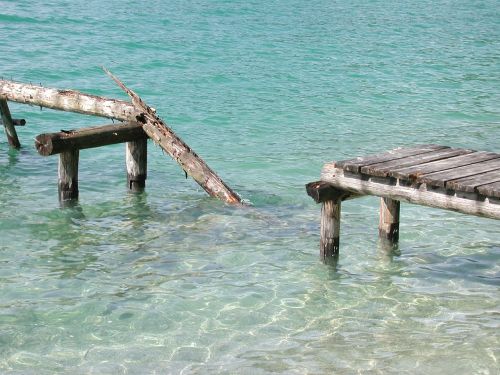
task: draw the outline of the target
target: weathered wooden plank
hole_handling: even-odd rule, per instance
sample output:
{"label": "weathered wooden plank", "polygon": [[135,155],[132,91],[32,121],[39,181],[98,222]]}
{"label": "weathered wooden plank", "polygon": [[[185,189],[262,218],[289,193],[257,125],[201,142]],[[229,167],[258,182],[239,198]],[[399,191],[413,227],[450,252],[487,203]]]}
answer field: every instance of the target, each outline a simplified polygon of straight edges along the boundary
{"label": "weathered wooden plank", "polygon": [[492,183],[500,181],[500,170],[488,171],[490,172],[481,173],[476,175],[454,180],[448,181],[446,184],[446,188],[453,189],[457,191],[470,192],[474,192],[478,186]]}
{"label": "weathered wooden plank", "polygon": [[481,194],[485,196],[491,197],[500,198],[500,182],[495,182],[493,183],[484,185],[477,187],[478,192]]}
{"label": "weathered wooden plank", "polygon": [[366,156],[340,161],[333,162],[333,167],[338,167],[348,171],[358,173],[361,167],[369,165],[403,158],[409,156],[421,154],[441,149],[450,148],[446,146],[434,145],[419,145],[414,147],[402,148],[398,148],[379,154]]}
{"label": "weathered wooden plank", "polygon": [[479,151],[472,153],[453,157],[443,160],[435,161],[404,168],[395,169],[389,172],[389,176],[405,180],[415,181],[419,176],[430,173],[438,172],[454,168],[465,166],[487,160],[490,160],[498,157],[498,154],[491,152]]}
{"label": "weathered wooden plank", "polygon": [[103,68],[106,73],[129,95],[136,110],[142,113],[136,118],[143,126],[144,131],[183,168],[186,174],[190,175],[210,196],[218,198],[230,204],[241,204],[241,198],[226,185],[222,180],[195,152],[172,131],[163,120],[159,118],[154,110],[145,103],[142,100],[137,94],[125,86],[120,80],[107,70]]}
{"label": "weathered wooden plank", "polygon": [[456,195],[451,195],[447,194],[445,189],[427,190],[425,185],[421,185],[417,188],[409,186],[384,184],[372,181],[370,178],[366,180],[361,178],[345,177],[343,169],[333,167],[329,164],[325,164],[321,174],[321,180],[330,183],[337,188],[359,194],[372,195],[389,198],[396,200],[438,208],[446,209],[472,215],[500,219],[500,204],[490,203],[488,199],[485,200],[473,193],[467,198]]}
{"label": "weathered wooden plank", "polygon": [[451,180],[473,176],[482,173],[495,170],[500,169],[500,154],[497,158],[464,166],[433,173],[425,174],[417,177],[416,182],[425,183],[432,186],[445,187],[447,182]]}
{"label": "weathered wooden plank", "polygon": [[137,109],[129,102],[86,94],[73,90],[64,90],[44,87],[4,80],[0,80],[0,98],[16,102],[40,106],[53,109],[73,112],[104,117],[127,121],[135,120],[135,118],[138,114]]}
{"label": "weathered wooden plank", "polygon": [[391,170],[422,164],[428,162],[441,160],[456,156],[472,153],[475,151],[464,149],[454,149],[448,148],[411,156],[406,157],[399,159],[369,165],[360,168],[361,173],[373,176],[386,177]]}
{"label": "weathered wooden plank", "polygon": [[2,121],[4,125],[5,132],[9,143],[13,148],[20,149],[20,142],[18,138],[17,133],[15,129],[9,108],[6,100],[0,97],[0,113]]}
{"label": "weathered wooden plank", "polygon": [[54,133],[46,133],[36,136],[35,141],[35,146],[39,154],[46,156],[57,154],[72,149],[83,149],[92,148],[119,143],[134,141],[149,138],[144,131],[141,124],[134,122],[124,122],[126,123],[113,124],[102,126],[91,127]]}

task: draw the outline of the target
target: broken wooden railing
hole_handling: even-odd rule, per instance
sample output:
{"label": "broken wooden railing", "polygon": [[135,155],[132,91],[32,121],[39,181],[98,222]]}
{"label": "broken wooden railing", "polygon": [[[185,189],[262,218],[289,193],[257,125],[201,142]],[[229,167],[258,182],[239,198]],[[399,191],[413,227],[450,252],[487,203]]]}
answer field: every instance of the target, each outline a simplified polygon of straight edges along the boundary
{"label": "broken wooden railing", "polygon": [[75,199],[78,195],[78,157],[80,149],[122,142],[126,142],[128,181],[129,188],[135,189],[143,186],[146,176],[146,145],[145,136],[151,138],[179,164],[186,174],[190,176],[210,195],[231,204],[241,203],[240,197],[183,141],[156,114],[155,110],[144,103],[141,98],[108,71],[103,68],[108,75],[128,94],[132,101],[130,102],[91,95],[72,90],[63,90],[4,80],[0,80],[0,112],[9,143],[12,147],[19,148],[20,144],[7,103],[10,101],[54,109],[120,120],[127,123],[100,127],[66,132],[38,135],[36,142],[37,150],[43,155],[60,154],[59,171],[59,183],[60,199]]}

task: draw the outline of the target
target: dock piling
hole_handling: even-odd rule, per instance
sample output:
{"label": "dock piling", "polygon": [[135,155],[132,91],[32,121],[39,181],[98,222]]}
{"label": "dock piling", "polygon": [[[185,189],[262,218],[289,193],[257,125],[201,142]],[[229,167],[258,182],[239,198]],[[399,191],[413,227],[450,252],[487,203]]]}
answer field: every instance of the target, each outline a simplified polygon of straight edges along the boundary
{"label": "dock piling", "polygon": [[396,244],[399,240],[399,226],[400,206],[400,202],[396,200],[386,197],[382,197],[380,200],[379,232],[380,239],[388,242],[392,244]]}
{"label": "dock piling", "polygon": [[138,140],[126,142],[126,157],[127,179],[127,184],[129,189],[134,192],[140,192],[144,190],[147,176],[147,139],[138,139]]}
{"label": "dock piling", "polygon": [[322,203],[321,214],[320,258],[325,262],[330,258],[334,257],[338,257],[339,251],[340,224],[341,208],[341,199],[335,200],[327,200]]}
{"label": "dock piling", "polygon": [[79,149],[71,149],[60,153],[58,169],[58,183],[59,199],[62,203],[64,201],[77,199],[79,194],[78,185],[78,173],[79,153]]}
{"label": "dock piling", "polygon": [[8,142],[13,148],[20,149],[20,142],[18,138],[17,133],[14,127],[14,125],[6,99],[0,98],[0,111],[1,117],[5,130]]}

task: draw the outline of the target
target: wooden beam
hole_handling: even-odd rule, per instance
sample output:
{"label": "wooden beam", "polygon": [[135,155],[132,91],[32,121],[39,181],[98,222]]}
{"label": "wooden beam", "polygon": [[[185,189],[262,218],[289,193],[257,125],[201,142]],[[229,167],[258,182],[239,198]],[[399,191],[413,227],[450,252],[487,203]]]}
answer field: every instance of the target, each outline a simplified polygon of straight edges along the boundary
{"label": "wooden beam", "polygon": [[147,176],[147,139],[142,139],[138,140],[132,141],[126,143],[126,157],[127,179],[128,188],[132,191],[136,192],[140,192],[144,190]]}
{"label": "wooden beam", "polygon": [[241,198],[229,188],[215,172],[185,143],[171,130],[163,120],[158,117],[153,109],[143,102],[141,98],[134,92],[126,87],[122,82],[107,70],[103,69],[131,98],[133,104],[140,115],[136,117],[139,122],[143,124],[144,131],[165,151],[179,164],[186,174],[191,176],[210,196],[218,198],[229,204],[241,204]]}
{"label": "wooden beam", "polygon": [[136,108],[129,102],[86,94],[73,90],[64,90],[44,87],[4,80],[0,80],[0,99],[49,108],[53,109],[73,112],[127,121],[134,120],[136,115],[138,115]]}
{"label": "wooden beam", "polygon": [[[25,126],[26,124],[26,120],[24,119],[12,119],[12,124],[15,126]],[[0,125],[3,125],[3,121],[0,117]]]}
{"label": "wooden beam", "polygon": [[47,133],[36,136],[35,141],[35,146],[40,155],[47,156],[56,154],[73,149],[84,149],[98,147],[113,144],[147,139],[147,135],[144,131],[141,124],[134,122],[121,123],[102,126],[92,127],[54,133]]}
{"label": "wooden beam", "polygon": [[361,195],[351,193],[344,190],[338,189],[331,184],[327,182],[321,181],[317,181],[306,184],[306,190],[308,195],[317,203],[321,203],[330,200],[344,200],[356,198]]}
{"label": "wooden beam", "polygon": [[4,125],[5,132],[9,143],[12,147],[18,149],[20,148],[20,144],[13,122],[8,105],[6,100],[0,97],[0,113],[2,121]]}
{"label": "wooden beam", "polygon": [[461,194],[453,192],[450,196],[449,191],[442,189],[427,189],[426,184],[421,184],[417,186],[408,186],[395,179],[390,184],[379,182],[376,177],[372,178],[366,176],[355,174],[349,174],[346,176],[341,168],[335,168],[332,163],[324,165],[321,175],[321,180],[330,183],[337,188],[359,194],[373,195],[416,204],[450,210],[472,215],[500,219],[500,205],[493,203],[487,198],[482,197],[474,193],[467,193]]}

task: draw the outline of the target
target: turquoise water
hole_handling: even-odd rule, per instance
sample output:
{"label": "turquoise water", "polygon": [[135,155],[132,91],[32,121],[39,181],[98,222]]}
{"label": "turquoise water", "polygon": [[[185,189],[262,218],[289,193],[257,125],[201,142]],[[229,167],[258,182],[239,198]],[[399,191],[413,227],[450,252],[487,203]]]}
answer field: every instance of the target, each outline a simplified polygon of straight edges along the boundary
{"label": "turquoise water", "polygon": [[318,178],[323,163],[409,144],[431,142],[500,152],[500,5],[498,1],[283,1],[62,1],[0,1],[1,76],[9,79],[127,99],[99,67],[104,65],[140,94],[211,167],[253,207],[243,209],[230,207],[210,198],[157,147],[150,143],[147,190],[138,196],[126,191],[123,144],[80,152],[80,201],[76,207],[61,209],[57,200],[57,157],[39,157],[32,144],[38,133],[110,123],[102,119],[14,104],[9,105],[15,118],[27,118],[28,126],[18,129],[22,150],[9,150],[5,136],[0,139],[0,374],[207,374],[355,374],[497,374],[499,363],[500,222],[403,204],[400,246],[390,253],[377,243],[378,199],[369,197],[344,203],[340,261],[336,267],[323,265],[318,259],[319,208],[305,193],[304,184]]}

